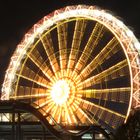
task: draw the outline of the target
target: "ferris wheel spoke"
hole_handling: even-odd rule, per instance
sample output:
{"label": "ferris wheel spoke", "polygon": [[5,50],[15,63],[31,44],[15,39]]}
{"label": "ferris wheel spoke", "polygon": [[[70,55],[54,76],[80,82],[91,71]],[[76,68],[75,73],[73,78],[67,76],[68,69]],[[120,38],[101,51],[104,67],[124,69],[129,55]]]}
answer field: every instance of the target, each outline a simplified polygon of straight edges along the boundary
{"label": "ferris wheel spoke", "polygon": [[[70,119],[69,117],[69,123],[72,123],[77,124],[78,123],[76,117],[75,116],[74,109],[75,111],[73,104],[70,103],[70,101],[69,99],[66,103],[67,108],[64,108],[68,110],[69,115]],[[76,100],[76,99],[75,98],[75,100]],[[71,121],[70,122],[70,120],[71,120]]]}
{"label": "ferris wheel spoke", "polygon": [[57,77],[58,77],[57,72],[60,68],[59,69],[59,65],[56,57],[54,51],[53,44],[50,33],[46,34],[48,35],[42,37],[41,35],[40,38],[43,45],[45,51],[49,59],[49,61],[53,70],[53,71],[56,76]]}
{"label": "ferris wheel spoke", "polygon": [[58,110],[58,105],[56,105],[52,108],[54,109],[50,111],[52,111],[51,114],[51,118],[52,118],[54,119],[50,119],[49,123],[52,124],[53,124],[53,120],[56,120],[56,116],[57,118],[56,114]]}
{"label": "ferris wheel spoke", "polygon": [[87,115],[91,118],[94,123],[94,125],[98,125],[98,121],[93,117],[93,115],[88,109],[82,108]]}
{"label": "ferris wheel spoke", "polygon": [[67,23],[66,23],[62,25],[59,25],[58,23],[57,28],[58,39],[59,49],[59,54],[60,66],[61,70],[66,69],[67,63]]}
{"label": "ferris wheel spoke", "polygon": [[113,37],[107,44],[91,62],[91,63],[88,64],[77,77],[75,80],[78,81],[80,80],[81,81],[85,78],[90,75],[91,72],[95,69],[96,69],[97,66],[101,64],[107,59],[108,59],[113,55],[120,50],[120,47],[118,47],[119,43],[116,38],[117,37]]}
{"label": "ferris wheel spoke", "polygon": [[96,23],[96,24],[93,30],[87,43],[77,63],[74,70],[73,75],[75,75],[77,78],[77,74],[83,69],[84,66],[85,68],[86,63],[88,60],[90,55],[94,49],[97,45],[98,43],[101,39],[105,31],[104,30],[103,24],[102,26],[100,23]]}
{"label": "ferris wheel spoke", "polygon": [[[98,109],[102,111],[103,113],[105,111],[111,114],[113,114],[122,118],[126,118],[126,116],[124,115],[109,109],[104,107],[100,105],[98,105],[92,102],[90,102],[84,99],[78,99],[81,100],[83,104],[82,104],[81,108],[86,108],[84,109],[90,108],[90,111],[92,107],[93,108],[96,110],[98,110]],[[93,114],[96,115],[96,114],[97,113]],[[84,105],[85,104],[87,105]],[[87,106],[88,106],[88,107],[87,108]]]}
{"label": "ferris wheel spoke", "polygon": [[50,83],[45,80],[47,79],[44,79],[38,75],[36,73],[36,75],[35,79],[31,79],[33,78],[26,76],[28,75],[24,75],[16,74],[17,76],[31,82],[35,83],[40,86],[47,88],[50,88],[49,84]]}
{"label": "ferris wheel spoke", "polygon": [[93,124],[94,123],[92,119],[90,118],[89,117],[83,110],[82,107],[81,109],[79,105],[81,104],[79,104],[81,100],[81,97],[80,100],[77,100],[77,98],[73,104],[74,108],[76,108],[77,113],[76,114],[76,115],[82,123],[86,121],[86,120],[91,123]]}
{"label": "ferris wheel spoke", "polygon": [[[72,112],[73,116],[72,116],[74,120],[75,124],[78,124],[80,120],[80,124],[82,122],[79,115],[77,113],[77,107],[78,107],[80,102],[76,99],[75,100],[71,106],[70,108]],[[78,103],[77,104],[77,102],[78,102]]]}
{"label": "ferris wheel spoke", "polygon": [[49,103],[47,106],[44,106],[44,110],[47,111],[45,112],[50,114],[51,110],[56,106],[54,102]]}
{"label": "ferris wheel spoke", "polygon": [[50,115],[52,108],[56,107],[55,106],[55,104],[54,103],[50,101],[46,101],[45,103],[40,104],[38,108],[37,108],[39,112],[40,112],[44,111],[44,113],[45,111],[44,116],[46,115]]}
{"label": "ferris wheel spoke", "polygon": [[18,100],[23,99],[29,99],[34,98],[32,99],[37,98],[46,97],[47,96],[45,92],[44,94],[40,94],[28,95],[15,96],[11,96],[10,99],[14,99]]}
{"label": "ferris wheel spoke", "polygon": [[82,109],[83,108],[78,107],[76,103],[74,101],[74,105],[77,109],[77,116],[82,123],[85,123],[86,120],[91,123],[93,124],[94,123],[92,119],[90,118],[89,117]]}
{"label": "ferris wheel spoke", "polygon": [[[73,104],[69,104],[69,109],[68,107],[70,115],[72,122],[72,124],[77,124],[78,122],[75,111],[77,109],[75,109]],[[75,100],[76,100],[76,99],[75,98]]]}
{"label": "ferris wheel spoke", "polygon": [[32,103],[38,106],[35,108],[39,109],[44,107],[45,106],[46,106],[52,102],[52,99],[50,97],[46,97],[44,98],[43,96],[42,98],[37,100]]}
{"label": "ferris wheel spoke", "polygon": [[77,87],[81,89],[81,88],[90,87],[90,86],[98,83],[102,81],[102,80],[107,81],[111,79],[114,79],[118,77],[123,76],[127,73],[126,72],[124,69],[125,68],[128,66],[127,60],[124,60],[120,62],[115,65],[114,65],[111,67],[105,70],[100,73],[89,78],[79,84],[78,85]]}
{"label": "ferris wheel spoke", "polygon": [[42,72],[51,82],[54,82],[54,79],[51,77],[54,77],[54,74],[53,73],[44,61],[42,57],[39,57],[39,55],[40,55],[38,51],[36,50],[37,51],[33,51],[35,52],[28,55],[28,56],[30,59]]}
{"label": "ferris wheel spoke", "polygon": [[77,124],[78,123],[74,113],[74,111],[72,107],[69,107],[69,111],[71,115],[71,117],[73,121],[74,124]]}
{"label": "ferris wheel spoke", "polygon": [[77,61],[78,57],[77,59],[78,55],[77,57],[79,49],[79,48],[83,37],[86,26],[86,21],[81,19],[82,20],[76,20],[74,32],[72,44],[72,46],[69,57],[68,64],[68,70],[71,69],[73,69],[74,66],[76,61]]}
{"label": "ferris wheel spoke", "polygon": [[72,119],[71,121],[70,113],[68,108],[67,103],[65,103],[64,108],[65,108],[66,118],[65,117],[67,124],[72,124]]}
{"label": "ferris wheel spoke", "polygon": [[[126,103],[128,102],[128,98],[127,96],[129,91],[130,93],[131,89],[130,87],[122,87],[124,88],[119,88],[103,89],[93,89],[81,90],[76,93],[76,94],[80,94],[84,96],[86,98],[90,98],[102,100],[117,102]],[[121,93],[120,97],[119,95],[118,97],[118,93]]]}
{"label": "ferris wheel spoke", "polygon": [[16,73],[16,75],[30,81],[35,83],[41,86],[49,88],[50,86],[49,85],[49,81],[48,81],[43,77],[38,74],[32,70],[27,66],[25,65],[21,72],[20,73]]}
{"label": "ferris wheel spoke", "polygon": [[41,110],[45,110],[46,114],[47,113],[56,105],[51,101],[53,100],[49,99],[48,100],[43,102],[40,104],[39,105],[39,109]]}
{"label": "ferris wheel spoke", "polygon": [[14,96],[16,95],[10,96],[10,99],[18,99],[16,100],[21,99],[25,99],[36,98],[40,98],[49,96],[49,91],[47,89],[41,88],[32,88],[31,90],[31,87],[19,86],[18,85],[17,92],[21,94],[19,95],[18,95]]}
{"label": "ferris wheel spoke", "polygon": [[58,114],[57,112],[58,116],[57,114],[57,119],[58,125],[61,121],[62,113],[62,108],[61,105],[58,109]]}
{"label": "ferris wheel spoke", "polygon": [[[119,122],[115,121],[118,120],[122,120],[124,121],[126,117],[127,116],[118,113],[111,110],[109,110],[105,108],[99,108],[97,105],[97,107],[92,104],[93,103],[88,103],[84,102],[82,106],[80,107],[86,110],[91,113],[96,123],[97,123],[98,125],[100,120],[104,122],[106,124],[113,128],[117,126]],[[88,107],[88,111],[87,109]],[[113,121],[112,119],[113,117]]]}

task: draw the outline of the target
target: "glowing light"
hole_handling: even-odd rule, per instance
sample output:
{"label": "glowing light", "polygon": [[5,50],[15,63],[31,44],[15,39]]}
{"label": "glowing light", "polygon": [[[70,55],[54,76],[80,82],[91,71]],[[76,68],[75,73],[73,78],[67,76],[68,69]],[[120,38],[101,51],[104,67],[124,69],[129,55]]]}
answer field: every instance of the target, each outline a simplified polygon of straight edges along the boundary
{"label": "glowing light", "polygon": [[39,28],[36,29],[36,31],[38,34],[42,34],[43,30],[40,26]]}
{"label": "glowing light", "polygon": [[17,53],[22,54],[22,55],[26,54],[26,50],[25,49],[20,47],[20,48],[17,49]]}
{"label": "glowing light", "polygon": [[100,133],[99,136],[99,138],[103,138],[103,134]]}
{"label": "glowing light", "polygon": [[139,50],[140,50],[140,43],[139,42],[135,42],[135,44],[134,44],[136,49]]}
{"label": "glowing light", "polygon": [[32,43],[34,42],[34,35],[30,34],[27,33],[25,36],[25,40],[28,44],[29,42]]}
{"label": "glowing light", "polygon": [[10,73],[9,75],[8,73],[8,78],[12,80],[14,79],[14,75]]}
{"label": "glowing light", "polygon": [[106,12],[106,17],[108,20],[112,20],[113,16],[111,14],[107,14]]}
{"label": "glowing light", "polygon": [[118,27],[123,27],[124,25],[122,21],[116,19],[116,24],[117,22]]}
{"label": "glowing light", "polygon": [[101,12],[98,10],[94,10],[95,17],[96,15],[97,17],[101,15]]}
{"label": "glowing light", "polygon": [[126,33],[129,37],[130,37],[134,36],[133,32],[131,30],[127,30]]}
{"label": "glowing light", "polygon": [[67,100],[69,95],[70,89],[69,84],[64,80],[60,80],[58,81],[52,86],[51,95],[51,96],[53,100],[56,104],[60,105],[64,104]]}

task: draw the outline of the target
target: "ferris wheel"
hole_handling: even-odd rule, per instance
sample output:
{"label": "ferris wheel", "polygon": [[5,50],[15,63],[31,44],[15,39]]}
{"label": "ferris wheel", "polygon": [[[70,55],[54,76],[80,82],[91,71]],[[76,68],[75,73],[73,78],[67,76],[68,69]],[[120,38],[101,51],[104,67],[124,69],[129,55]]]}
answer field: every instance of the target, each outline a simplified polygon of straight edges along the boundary
{"label": "ferris wheel", "polygon": [[86,126],[99,125],[113,132],[123,123],[127,120],[129,114],[132,108],[134,108],[140,105],[139,93],[140,67],[140,44],[131,31],[118,19],[107,12],[95,6],[77,5],[79,6],[69,6],[54,12],[46,16],[36,24],[33,27],[25,36],[21,42],[17,47],[13,55],[5,76],[2,91],[2,100],[17,100],[29,103],[33,106],[46,117],[46,119],[53,127],[57,129],[56,124],[63,127],[68,126]]}

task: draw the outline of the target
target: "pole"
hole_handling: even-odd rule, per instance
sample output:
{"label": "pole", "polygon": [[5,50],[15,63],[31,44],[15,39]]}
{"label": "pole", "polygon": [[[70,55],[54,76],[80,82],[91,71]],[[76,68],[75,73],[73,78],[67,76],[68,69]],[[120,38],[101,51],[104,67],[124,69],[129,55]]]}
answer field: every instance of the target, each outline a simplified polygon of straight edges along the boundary
{"label": "pole", "polygon": [[11,134],[12,140],[15,140],[15,113],[13,109],[12,116],[12,133]]}

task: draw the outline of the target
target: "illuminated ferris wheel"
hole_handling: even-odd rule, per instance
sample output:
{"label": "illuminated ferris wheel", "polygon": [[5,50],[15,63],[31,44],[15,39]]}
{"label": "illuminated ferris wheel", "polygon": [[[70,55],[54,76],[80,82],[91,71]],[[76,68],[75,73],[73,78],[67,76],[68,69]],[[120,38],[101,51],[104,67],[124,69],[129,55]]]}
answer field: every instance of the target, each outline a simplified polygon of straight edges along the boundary
{"label": "illuminated ferris wheel", "polygon": [[93,6],[77,5],[79,6],[69,6],[54,12],[45,17],[36,24],[33,27],[25,36],[21,43],[17,47],[11,59],[4,81],[2,91],[2,100],[17,100],[29,103],[33,106],[46,117],[46,119],[53,127],[57,129],[56,124],[63,127],[68,126],[87,126],[98,125],[111,131],[113,131],[119,126],[126,121],[131,109],[140,105],[139,95],[140,67],[140,45],[132,32],[118,19],[105,11]]}

